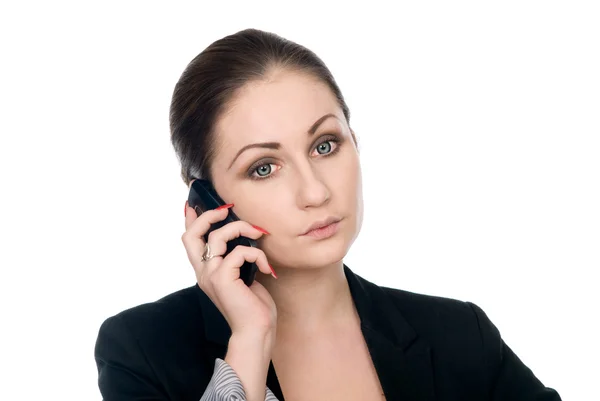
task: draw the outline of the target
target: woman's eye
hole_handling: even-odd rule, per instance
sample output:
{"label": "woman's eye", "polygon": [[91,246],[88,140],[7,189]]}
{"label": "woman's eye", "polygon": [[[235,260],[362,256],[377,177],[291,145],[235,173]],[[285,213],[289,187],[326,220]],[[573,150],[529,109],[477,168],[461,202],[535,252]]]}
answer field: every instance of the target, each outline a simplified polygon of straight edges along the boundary
{"label": "woman's eye", "polygon": [[[315,149],[319,155],[324,155],[334,153],[334,150],[337,150],[338,143],[339,141],[334,139],[330,139],[320,143]],[[334,143],[336,147],[335,149],[332,147],[332,143]]]}
{"label": "woman's eye", "polygon": [[327,141],[322,143],[317,146],[317,150],[320,154],[324,154],[329,153],[329,152],[331,149],[331,145],[329,141]]}
{"label": "woman's eye", "polygon": [[265,164],[260,166],[255,170],[259,176],[263,177],[269,175],[271,172],[272,171],[271,164]]}
{"label": "woman's eye", "polygon": [[273,168],[274,164],[272,163],[265,163],[258,166],[249,170],[248,176],[252,179],[257,180],[267,179],[273,176],[272,172],[276,169]]}

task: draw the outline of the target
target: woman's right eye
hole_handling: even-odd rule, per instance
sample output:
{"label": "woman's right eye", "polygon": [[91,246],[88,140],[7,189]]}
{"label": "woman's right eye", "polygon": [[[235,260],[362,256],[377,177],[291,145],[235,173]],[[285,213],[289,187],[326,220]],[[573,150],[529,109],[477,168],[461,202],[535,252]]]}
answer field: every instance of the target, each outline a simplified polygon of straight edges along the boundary
{"label": "woman's right eye", "polygon": [[249,175],[251,179],[258,180],[262,180],[267,179],[273,176],[272,173],[274,169],[271,166],[275,165],[272,163],[265,163],[251,170]]}

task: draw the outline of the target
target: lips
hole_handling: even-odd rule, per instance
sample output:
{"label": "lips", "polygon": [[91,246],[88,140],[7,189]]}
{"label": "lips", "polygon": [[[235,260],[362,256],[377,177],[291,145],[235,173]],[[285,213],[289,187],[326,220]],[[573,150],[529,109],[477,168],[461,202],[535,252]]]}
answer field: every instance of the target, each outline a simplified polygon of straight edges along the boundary
{"label": "lips", "polygon": [[318,221],[314,223],[310,226],[308,228],[302,235],[307,235],[310,231],[328,226],[329,225],[337,222],[341,220],[342,219],[332,216],[330,216],[323,220]]}

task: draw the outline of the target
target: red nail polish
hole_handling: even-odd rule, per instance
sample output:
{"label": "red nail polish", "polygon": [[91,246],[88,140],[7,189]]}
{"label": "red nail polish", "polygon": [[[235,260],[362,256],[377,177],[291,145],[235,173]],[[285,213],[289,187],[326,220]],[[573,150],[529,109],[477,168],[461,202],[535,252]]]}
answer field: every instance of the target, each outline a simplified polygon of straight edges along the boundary
{"label": "red nail polish", "polygon": [[258,226],[254,225],[251,226],[253,227],[259,231],[265,234],[269,234],[269,232],[268,232],[262,228]]}
{"label": "red nail polish", "polygon": [[215,210],[218,210],[227,209],[234,206],[234,204],[232,203],[230,204],[228,204],[217,207]]}
{"label": "red nail polish", "polygon": [[270,264],[268,264],[270,268],[272,273],[271,273],[273,277],[277,279],[278,278],[273,268]]}
{"label": "red nail polish", "polygon": [[184,215],[185,217],[187,216],[187,212],[188,202],[186,199],[184,210]]}

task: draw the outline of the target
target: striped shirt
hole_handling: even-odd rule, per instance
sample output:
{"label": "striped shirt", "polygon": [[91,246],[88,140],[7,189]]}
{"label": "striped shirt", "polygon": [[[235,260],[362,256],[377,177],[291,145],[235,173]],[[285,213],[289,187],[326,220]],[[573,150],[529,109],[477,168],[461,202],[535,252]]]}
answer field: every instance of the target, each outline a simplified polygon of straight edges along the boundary
{"label": "striped shirt", "polygon": [[[200,401],[246,401],[246,396],[241,381],[231,366],[222,359],[216,357],[214,371],[210,381]],[[265,397],[265,401],[279,401],[268,387],[266,387]]]}

